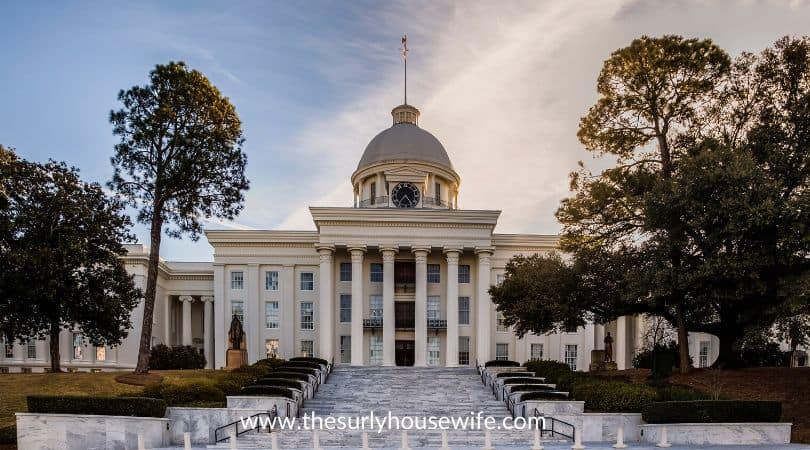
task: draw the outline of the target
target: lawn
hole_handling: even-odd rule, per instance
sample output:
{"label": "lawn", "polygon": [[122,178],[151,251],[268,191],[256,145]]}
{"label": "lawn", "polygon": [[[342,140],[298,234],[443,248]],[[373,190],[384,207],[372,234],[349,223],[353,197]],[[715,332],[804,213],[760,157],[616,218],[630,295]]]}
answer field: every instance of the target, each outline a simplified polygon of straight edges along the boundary
{"label": "lawn", "polygon": [[[810,368],[747,368],[749,369],[725,370],[695,369],[688,375],[673,374],[670,380],[672,384],[688,385],[710,394],[717,393],[726,398],[745,400],[774,400],[783,402],[783,420],[793,423],[791,441],[801,443],[810,443],[810,391]],[[603,375],[618,376],[626,378],[634,382],[644,382],[650,371],[643,369],[633,369],[622,371],[600,373]]]}
{"label": "lawn", "polygon": [[[123,372],[102,372],[98,373],[78,372],[76,373],[56,373],[6,374],[0,375],[0,427],[15,423],[14,413],[26,411],[26,396],[33,394],[96,395],[101,396],[116,396],[124,394],[136,394],[141,391],[142,387],[117,382],[115,378]],[[197,378],[209,378],[223,373],[210,370],[178,370],[174,371],[152,371],[151,373],[159,375],[169,382],[180,379]]]}

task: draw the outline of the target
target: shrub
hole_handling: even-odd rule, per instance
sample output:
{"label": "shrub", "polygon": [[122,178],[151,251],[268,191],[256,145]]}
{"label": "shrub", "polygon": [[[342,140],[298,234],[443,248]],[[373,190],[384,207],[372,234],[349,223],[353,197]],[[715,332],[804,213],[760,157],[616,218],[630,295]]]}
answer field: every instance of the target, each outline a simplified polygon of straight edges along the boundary
{"label": "shrub", "polygon": [[321,358],[311,357],[294,357],[289,359],[289,361],[307,361],[316,363],[320,364],[324,366],[328,366],[329,364],[330,363],[326,360]]}
{"label": "shrub", "polygon": [[741,364],[745,367],[777,367],[789,365],[790,352],[783,352],[777,343],[768,342],[757,345],[759,343],[747,343],[738,353]]}
{"label": "shrub", "polygon": [[256,381],[254,385],[271,386],[283,387],[294,388],[302,391],[302,382],[298,380],[278,378],[275,379],[271,378],[263,378]]}
{"label": "shrub", "polygon": [[288,388],[272,386],[254,385],[245,387],[241,390],[240,395],[259,396],[281,396],[293,399],[293,393]]}
{"label": "shrub", "polygon": [[495,375],[496,378],[502,378],[523,377],[533,377],[534,375],[533,373],[529,372],[502,372]]}
{"label": "shrub", "polygon": [[206,363],[205,357],[196,348],[189,346],[170,347],[160,344],[151,349],[149,368],[153,370],[201,369],[205,367]]}
{"label": "shrub", "polygon": [[291,372],[312,375],[310,376],[317,377],[320,375],[318,370],[306,367],[298,367],[285,365],[277,368],[274,372]]}
{"label": "shrub", "polygon": [[657,397],[657,391],[649,386],[593,377],[576,377],[572,384],[570,391],[574,399],[584,401],[586,410],[602,412],[640,412],[644,406],[655,401]]}
{"label": "shrub", "polygon": [[533,391],[531,392],[526,392],[519,395],[519,401],[536,400],[568,400],[569,396],[567,392],[553,391]]}
{"label": "shrub", "polygon": [[192,380],[179,383],[159,383],[147,386],[144,390],[143,396],[162,399],[170,406],[182,406],[197,402],[221,402],[225,401],[226,394],[214,382],[207,380]]}
{"label": "shrub", "polygon": [[642,419],[648,423],[708,423],[729,422],[733,423],[746,422],[778,422],[781,417],[781,402],[772,401],[709,400],[708,400],[699,401],[669,402],[657,402],[646,405],[642,411]]}
{"label": "shrub", "polygon": [[679,367],[679,352],[677,342],[671,341],[666,344],[658,344],[652,349],[641,352],[635,355],[632,362],[633,368],[641,368],[650,369],[654,372],[651,374],[653,378],[664,378],[671,375],[673,367]]}
{"label": "shrub", "polygon": [[105,415],[118,416],[153,417],[164,417],[167,406],[165,400],[141,397],[100,397],[57,395],[32,395],[27,397],[28,412],[36,413]]}
{"label": "shrub", "polygon": [[520,363],[515,361],[505,360],[493,360],[487,361],[484,365],[484,367],[520,367]]}
{"label": "shrub", "polygon": [[517,378],[506,378],[503,383],[504,385],[523,384],[546,384],[548,383],[541,378],[525,377],[521,377]]}
{"label": "shrub", "polygon": [[17,445],[17,434],[16,425],[10,425],[8,426],[0,427],[0,445]]}
{"label": "shrub", "polygon": [[571,374],[571,369],[567,364],[555,361],[532,360],[523,365],[530,371],[535,373],[535,375],[545,378],[547,382],[555,384],[559,382],[560,377]]}
{"label": "shrub", "polygon": [[688,386],[676,385],[667,385],[669,386],[664,386],[657,389],[657,401],[661,402],[674,401],[683,401],[706,400],[712,399],[710,395]]}
{"label": "shrub", "polygon": [[291,367],[308,368],[316,370],[323,370],[323,367],[318,363],[307,361],[288,361],[278,368],[287,367]]}
{"label": "shrub", "polygon": [[262,378],[266,379],[270,378],[275,379],[294,379],[306,382],[310,381],[309,375],[303,373],[283,371],[279,371],[277,372],[273,372],[267,375],[262,377]]}
{"label": "shrub", "polygon": [[262,366],[266,366],[273,369],[288,362],[283,359],[279,358],[266,358],[257,361],[252,365],[256,366],[260,365]]}
{"label": "shrub", "polygon": [[242,388],[252,383],[252,380],[245,381],[241,379],[226,376],[221,379],[215,383],[215,386],[225,394],[226,396],[231,395],[236,395],[240,392]]}
{"label": "shrub", "polygon": [[515,392],[544,391],[556,391],[557,389],[546,385],[528,384],[521,384],[517,385],[510,385],[510,391],[514,393]]}

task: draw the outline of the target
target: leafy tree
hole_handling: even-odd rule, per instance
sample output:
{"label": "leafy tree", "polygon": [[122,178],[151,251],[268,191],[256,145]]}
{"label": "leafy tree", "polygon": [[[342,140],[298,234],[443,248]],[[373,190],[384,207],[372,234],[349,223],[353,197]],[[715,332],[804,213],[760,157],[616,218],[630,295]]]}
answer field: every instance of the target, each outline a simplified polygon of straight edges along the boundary
{"label": "leafy tree", "polygon": [[122,213],[123,205],[117,200],[107,197],[99,184],[82,183],[77,170],[56,162],[38,164],[20,160],[12,152],[0,149],[0,191],[6,194],[0,202],[0,296],[0,312],[3,333],[7,338],[21,340],[50,338],[51,370],[60,372],[60,330],[80,328],[83,335],[93,345],[118,345],[128,334],[131,310],[138,304],[140,296],[120,257],[126,253],[123,243],[132,239],[128,231],[131,221]]}
{"label": "leafy tree", "polygon": [[[615,156],[617,165],[596,176],[584,169],[572,175],[571,186],[576,195],[563,201],[556,215],[564,226],[562,248],[575,254],[596,247],[611,251],[619,246],[641,249],[652,237],[665,237],[658,243],[669,243],[663,255],[670,266],[678,268],[683,257],[678,244],[683,237],[680,225],[674,221],[661,228],[649,227],[643,206],[644,196],[659,180],[671,178],[681,154],[674,141],[676,136],[700,125],[701,108],[709,101],[719,82],[730,71],[730,60],[726,53],[709,40],[688,39],[669,35],[658,38],[644,37],[635,40],[627,47],[615,51],[605,63],[597,81],[598,100],[581,120],[578,136],[586,149],[600,155],[606,153]],[[687,297],[678,289],[679,281],[672,278],[667,285],[649,286],[649,295],[642,294],[630,303],[642,303],[651,312],[673,318],[680,344],[687,341],[686,317]],[[680,365],[682,373],[688,370],[688,346],[680,345]]]}
{"label": "leafy tree", "polygon": [[244,140],[240,122],[234,107],[202,73],[188,69],[183,62],[171,62],[166,65],[157,65],[150,75],[150,84],[120,91],[118,98],[124,107],[109,114],[114,134],[120,137],[112,161],[115,171],[109,186],[129,201],[132,206],[138,208],[137,221],[150,225],[150,250],[142,332],[136,374],[148,371],[160,247],[162,232],[177,238],[186,233],[195,241],[202,231],[200,217],[216,217],[232,219],[241,211],[248,184],[244,174],[246,155],[240,150]]}

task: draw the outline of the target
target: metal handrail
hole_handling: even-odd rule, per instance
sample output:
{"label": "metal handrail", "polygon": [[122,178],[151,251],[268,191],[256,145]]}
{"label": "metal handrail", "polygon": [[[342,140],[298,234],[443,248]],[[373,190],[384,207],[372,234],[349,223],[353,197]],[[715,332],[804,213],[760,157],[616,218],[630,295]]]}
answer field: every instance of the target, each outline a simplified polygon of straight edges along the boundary
{"label": "metal handrail", "polygon": [[[575,425],[551,417],[547,417],[536,408],[534,408],[534,418],[543,418],[542,425],[546,425],[551,422],[551,429],[541,427],[540,432],[542,438],[545,432],[549,432],[551,437],[557,436],[561,436],[573,441],[576,430]],[[570,430],[570,434],[567,434],[559,430],[560,425]]]}
{"label": "metal handrail", "polygon": [[447,320],[445,319],[429,319],[431,318],[427,319],[427,328],[430,329],[446,329],[447,327]]}
{"label": "metal handrail", "polygon": [[[220,431],[233,427],[235,428],[237,437],[250,431],[251,429],[244,428],[240,432],[240,426],[243,422],[242,420],[238,420],[220,427],[216,428],[214,433],[215,443],[223,442],[230,439],[230,435],[220,438],[219,435]],[[255,414],[250,416],[251,419],[256,417],[257,421],[261,417],[268,416],[268,424],[275,418],[278,417],[277,405],[274,405],[272,410],[265,412]],[[260,432],[261,427],[257,427],[257,432]],[[268,427],[268,432],[271,432],[269,425]]]}

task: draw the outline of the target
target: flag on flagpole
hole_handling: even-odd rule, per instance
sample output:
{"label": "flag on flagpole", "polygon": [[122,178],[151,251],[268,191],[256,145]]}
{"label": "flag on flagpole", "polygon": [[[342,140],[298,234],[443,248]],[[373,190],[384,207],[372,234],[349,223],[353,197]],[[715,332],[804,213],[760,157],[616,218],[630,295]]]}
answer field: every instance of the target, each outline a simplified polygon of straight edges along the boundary
{"label": "flag on flagpole", "polygon": [[401,48],[403,59],[407,59],[408,50],[407,45],[407,35],[403,35],[402,39],[401,40],[402,48]]}

